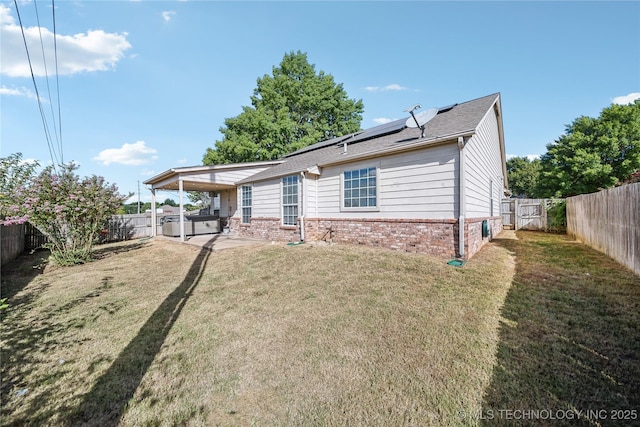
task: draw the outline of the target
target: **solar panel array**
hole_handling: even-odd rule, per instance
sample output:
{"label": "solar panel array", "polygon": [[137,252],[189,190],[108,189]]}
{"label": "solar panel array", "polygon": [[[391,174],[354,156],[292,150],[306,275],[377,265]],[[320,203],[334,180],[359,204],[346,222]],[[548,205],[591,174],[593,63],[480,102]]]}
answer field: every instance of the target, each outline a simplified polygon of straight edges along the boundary
{"label": "solar panel array", "polygon": [[355,134],[346,135],[319,142],[306,147],[300,149],[292,153],[290,153],[282,157],[289,157],[322,148],[329,146],[338,144],[346,139],[350,138]]}
{"label": "solar panel array", "polygon": [[377,126],[366,130],[358,134],[347,142],[352,143],[374,138],[380,136],[398,132],[405,128],[406,117],[402,119],[395,120],[388,123]]}
{"label": "solar panel array", "polygon": [[[285,158],[334,145],[339,145],[346,141],[350,144],[363,141],[381,136],[398,132],[402,130],[406,127],[406,122],[407,118],[403,118],[370,128],[359,133],[342,136],[319,142],[284,156]],[[439,114],[453,109],[459,103],[455,103],[437,109]]]}

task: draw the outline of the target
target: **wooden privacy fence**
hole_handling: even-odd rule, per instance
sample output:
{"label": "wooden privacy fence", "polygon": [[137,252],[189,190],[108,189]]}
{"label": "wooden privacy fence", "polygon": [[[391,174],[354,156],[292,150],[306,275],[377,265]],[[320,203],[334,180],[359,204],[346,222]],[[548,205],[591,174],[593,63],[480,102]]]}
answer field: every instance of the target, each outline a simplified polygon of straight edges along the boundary
{"label": "wooden privacy fence", "polygon": [[521,230],[554,231],[559,231],[557,225],[552,222],[548,214],[550,208],[556,204],[562,201],[562,199],[523,199],[514,198],[510,199],[503,199],[501,203],[501,211],[503,222],[503,227],[507,229]]}
{"label": "wooden privacy fence", "polygon": [[4,265],[14,259],[24,251],[25,245],[25,224],[17,224],[8,226],[0,225],[0,265]]}
{"label": "wooden privacy fence", "polygon": [[42,233],[34,226],[28,222],[24,224],[25,228],[24,233],[24,250],[29,251],[37,249],[42,248],[44,244],[48,241],[47,237]]}
{"label": "wooden privacy fence", "polygon": [[606,190],[596,193],[567,198],[567,234],[579,241],[588,245],[608,255],[640,275],[640,182]]}
{"label": "wooden privacy fence", "polygon": [[[151,221],[151,213],[144,213],[140,214],[132,214],[116,215],[112,216],[103,232],[103,238],[107,241],[116,241],[140,238],[152,236]],[[160,220],[163,214],[157,214],[157,219],[156,224],[160,224]],[[161,234],[161,229],[158,227],[158,234]]]}
{"label": "wooden privacy fence", "polygon": [[[9,226],[0,225],[0,234],[1,240],[0,253],[1,263],[3,265],[14,259],[23,252],[30,251],[40,248],[47,242],[47,238],[35,227],[29,223]],[[152,236],[151,223],[151,213],[141,214],[115,215],[111,217],[100,235],[100,241],[104,242],[109,241],[118,241]],[[160,224],[160,219],[164,214],[157,214],[157,224]],[[158,225],[158,235],[162,234],[160,225]]]}

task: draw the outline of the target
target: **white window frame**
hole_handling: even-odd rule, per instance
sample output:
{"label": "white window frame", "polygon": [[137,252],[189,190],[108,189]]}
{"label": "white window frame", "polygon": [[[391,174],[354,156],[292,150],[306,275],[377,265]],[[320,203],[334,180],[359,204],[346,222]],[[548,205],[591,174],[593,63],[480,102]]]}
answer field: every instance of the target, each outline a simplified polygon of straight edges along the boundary
{"label": "white window frame", "polygon": [[[369,166],[346,168],[341,171],[340,176],[340,210],[346,212],[376,212],[380,211],[380,183],[379,174],[380,168],[377,164],[373,166]],[[347,206],[346,199],[355,200],[351,192],[354,191],[353,185],[355,178],[348,178],[347,176],[356,172],[360,175],[363,170],[367,170],[367,186],[363,189],[368,193],[365,197],[369,203],[371,198],[375,198],[375,206]],[[374,197],[370,196],[370,178],[375,178]],[[356,191],[362,190],[359,184]],[[371,176],[371,170],[374,170],[374,176]],[[358,180],[363,179],[358,176]],[[347,181],[351,181],[350,185]],[[358,200],[361,198],[358,195]]]}
{"label": "white window frame", "polygon": [[[252,215],[252,203],[253,199],[252,190],[252,185],[241,185],[241,224],[250,224]],[[247,190],[249,197],[248,196],[249,205],[246,204],[247,199],[246,197],[245,188]],[[248,215],[245,214],[246,210],[248,210]],[[244,220],[248,217],[248,221]]]}
{"label": "white window frame", "polygon": [[[280,180],[281,184],[281,224],[284,226],[297,226],[298,216],[299,214],[300,190],[299,186],[300,182],[298,175],[289,175],[284,177]],[[289,189],[295,188],[295,204],[292,199],[284,199],[290,197],[293,195],[285,194],[285,189]],[[295,214],[288,213],[289,209],[287,208],[294,208]],[[295,184],[287,182],[294,179]],[[293,223],[287,222],[287,218],[291,222],[291,218],[293,218]]]}

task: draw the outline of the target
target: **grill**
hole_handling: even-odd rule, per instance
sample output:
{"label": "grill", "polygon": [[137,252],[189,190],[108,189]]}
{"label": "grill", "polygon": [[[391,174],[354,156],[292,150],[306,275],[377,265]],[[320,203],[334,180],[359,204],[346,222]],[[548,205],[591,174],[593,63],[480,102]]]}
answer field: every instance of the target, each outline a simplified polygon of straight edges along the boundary
{"label": "grill", "polygon": [[[190,236],[206,234],[220,233],[220,218],[216,215],[187,215],[185,217],[184,226],[185,236]],[[162,230],[162,235],[170,237],[176,237],[180,236],[180,215],[166,215],[161,218]]]}

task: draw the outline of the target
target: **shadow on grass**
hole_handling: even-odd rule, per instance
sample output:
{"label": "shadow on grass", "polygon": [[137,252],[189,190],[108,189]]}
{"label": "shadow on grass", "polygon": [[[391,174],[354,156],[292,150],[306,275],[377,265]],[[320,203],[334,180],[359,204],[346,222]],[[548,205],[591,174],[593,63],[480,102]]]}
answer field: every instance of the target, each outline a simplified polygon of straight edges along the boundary
{"label": "shadow on grass", "polygon": [[[112,277],[108,276],[103,277],[100,285],[86,294],[71,299],[61,306],[40,301],[47,306],[42,310],[34,308],[33,304],[38,305],[42,295],[50,285],[45,274],[44,279],[34,283],[34,279],[45,271],[50,254],[49,250],[38,250],[30,254],[24,254],[2,268],[2,298],[8,297],[10,320],[2,316],[2,327],[0,334],[2,341],[2,355],[0,390],[0,407],[2,408],[3,426],[5,417],[9,418],[17,407],[10,400],[23,393],[30,398],[21,402],[22,409],[28,407],[25,412],[33,415],[34,419],[15,421],[15,425],[30,424],[47,424],[56,411],[47,409],[46,403],[56,398],[57,394],[53,384],[72,369],[64,360],[51,360],[48,356],[63,348],[79,344],[78,338],[67,334],[71,330],[82,328],[87,318],[60,316],[61,313],[67,313],[76,307],[98,297],[113,286]],[[146,243],[134,242],[123,246],[101,247],[98,252],[101,258],[142,248]],[[100,310],[115,310],[110,306],[100,306]],[[44,364],[51,364],[52,369],[41,369]],[[61,404],[62,412],[65,412],[65,405]],[[96,312],[94,316],[99,316],[102,312]],[[56,267],[64,271],[65,267]]]}
{"label": "shadow on grass", "polygon": [[74,421],[82,425],[116,426],[148,369],[161,348],[174,323],[180,315],[181,311],[201,279],[207,261],[211,253],[210,249],[217,236],[205,244],[193,262],[186,276],[180,285],[170,294],[166,298],[143,325],[138,333],[120,354],[107,370],[95,383],[90,391],[83,397],[82,401],[74,411],[75,415]]}
{"label": "shadow on grass", "polygon": [[1,274],[2,278],[2,282],[0,288],[0,298],[8,298],[10,304],[14,305],[14,302],[10,300],[37,276],[43,273],[50,251],[46,250],[37,250],[32,253],[26,253],[22,254],[15,259],[3,266]]}
{"label": "shadow on grass", "polygon": [[599,425],[640,425],[640,278],[608,257],[584,245],[571,241],[567,236],[530,232],[517,232],[518,240],[502,239],[494,240],[516,255],[516,273],[503,307],[499,342],[492,380],[484,395],[481,425]]}

